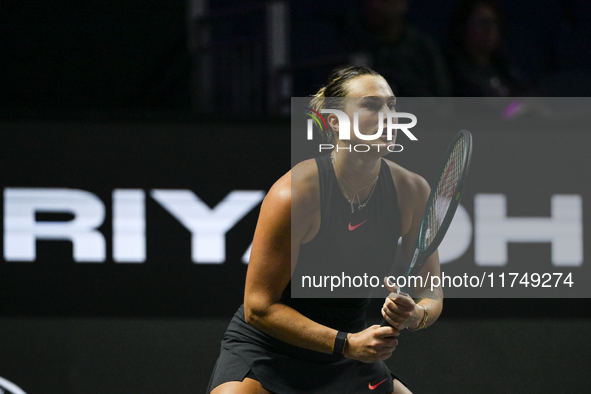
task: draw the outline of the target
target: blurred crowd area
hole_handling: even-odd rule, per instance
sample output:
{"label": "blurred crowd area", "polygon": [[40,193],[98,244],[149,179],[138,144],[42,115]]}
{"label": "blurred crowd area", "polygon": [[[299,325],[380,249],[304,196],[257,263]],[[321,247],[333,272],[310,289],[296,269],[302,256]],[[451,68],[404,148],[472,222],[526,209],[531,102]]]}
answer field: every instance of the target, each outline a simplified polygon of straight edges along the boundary
{"label": "blurred crowd area", "polygon": [[[548,1],[523,0],[518,2],[506,0],[463,0],[444,2],[422,2],[410,0],[351,0],[350,5],[314,12],[309,8],[295,8],[293,29],[294,81],[301,77],[303,83],[294,85],[295,96],[310,94],[321,82],[318,78],[335,64],[344,62],[371,66],[386,77],[398,96],[516,97],[521,96],[589,96],[591,89],[591,23],[591,3],[582,0]],[[322,71],[298,64],[298,59],[313,59],[316,56],[334,56],[334,62]],[[303,35],[306,39],[294,39]]]}
{"label": "blurred crowd area", "polygon": [[387,78],[396,95],[417,97],[536,96],[587,97],[591,91],[591,3],[585,0],[455,0],[443,2],[406,0],[182,0],[142,2],[138,0],[109,0],[102,2],[56,0],[50,3],[39,0],[7,4],[2,25],[3,62],[0,66],[0,108],[3,115],[16,111],[58,110],[71,111],[165,111],[188,114],[256,116],[283,115],[289,98],[313,95],[335,67],[347,64],[370,66]]}

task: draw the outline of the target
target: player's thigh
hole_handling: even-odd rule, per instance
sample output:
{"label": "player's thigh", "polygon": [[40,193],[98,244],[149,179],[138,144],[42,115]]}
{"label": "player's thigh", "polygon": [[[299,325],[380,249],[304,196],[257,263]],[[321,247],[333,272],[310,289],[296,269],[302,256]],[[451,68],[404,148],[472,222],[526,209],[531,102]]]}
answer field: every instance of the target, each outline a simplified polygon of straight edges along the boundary
{"label": "player's thigh", "polygon": [[412,394],[412,392],[403,384],[398,380],[394,379],[394,390],[392,394]]}
{"label": "player's thigh", "polygon": [[271,394],[269,391],[265,390],[259,382],[250,378],[246,378],[240,382],[234,381],[225,383],[220,385],[210,392],[212,394]]}

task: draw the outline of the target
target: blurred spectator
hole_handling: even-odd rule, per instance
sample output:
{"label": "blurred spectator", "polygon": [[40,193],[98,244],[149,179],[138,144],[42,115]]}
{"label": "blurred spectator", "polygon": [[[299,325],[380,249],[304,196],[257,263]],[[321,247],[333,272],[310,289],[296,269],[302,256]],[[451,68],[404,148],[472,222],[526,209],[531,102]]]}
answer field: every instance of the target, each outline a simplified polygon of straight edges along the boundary
{"label": "blurred spectator", "polygon": [[541,52],[543,76],[540,78],[539,85],[540,94],[546,96],[587,97],[591,96],[591,23],[591,3],[587,0],[550,0],[544,3],[544,8],[534,15],[538,26],[537,41]]}
{"label": "blurred spectator", "polygon": [[499,8],[494,2],[486,0],[464,0],[458,6],[451,21],[449,46],[447,49],[448,63],[452,74],[455,96],[530,96],[533,90],[525,77],[510,61],[503,48],[503,25]]}
{"label": "blurred spectator", "polygon": [[397,96],[417,96],[421,97],[438,96],[448,96],[451,92],[451,85],[450,80],[441,51],[435,41],[425,33],[410,25],[405,19],[410,0],[361,0],[361,20],[357,19],[355,26],[348,28],[345,35],[350,53],[350,62],[354,64],[370,66],[386,78]]}

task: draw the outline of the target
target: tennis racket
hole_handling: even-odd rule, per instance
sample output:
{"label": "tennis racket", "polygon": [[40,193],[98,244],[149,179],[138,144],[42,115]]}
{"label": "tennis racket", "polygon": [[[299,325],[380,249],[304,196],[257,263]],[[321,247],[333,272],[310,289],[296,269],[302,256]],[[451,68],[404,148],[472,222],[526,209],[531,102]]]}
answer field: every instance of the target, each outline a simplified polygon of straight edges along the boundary
{"label": "tennis racket", "polygon": [[[469,131],[463,130],[456,134],[445,155],[443,162],[435,179],[431,186],[431,190],[413,250],[412,256],[404,275],[406,280],[413,273],[419,272],[428,258],[433,254],[443,239],[450,225],[460,201],[466,181],[471,159],[472,147],[472,138]],[[408,282],[404,288],[398,287],[397,293],[409,297],[406,290]],[[390,325],[384,318],[382,326]]]}

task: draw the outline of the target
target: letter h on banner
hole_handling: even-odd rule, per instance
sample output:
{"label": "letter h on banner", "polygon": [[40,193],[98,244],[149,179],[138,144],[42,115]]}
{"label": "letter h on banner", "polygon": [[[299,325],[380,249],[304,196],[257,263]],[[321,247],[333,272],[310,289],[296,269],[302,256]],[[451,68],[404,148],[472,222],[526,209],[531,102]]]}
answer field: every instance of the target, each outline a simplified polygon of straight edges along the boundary
{"label": "letter h on banner", "polygon": [[482,266],[505,266],[508,261],[507,243],[512,242],[534,242],[539,243],[550,242],[552,246],[552,265],[557,266],[580,266],[583,262],[583,230],[582,199],[580,195],[552,195],[551,200],[551,217],[523,217],[507,218],[506,196],[499,194],[480,194],[475,196],[475,256],[476,264]]}

